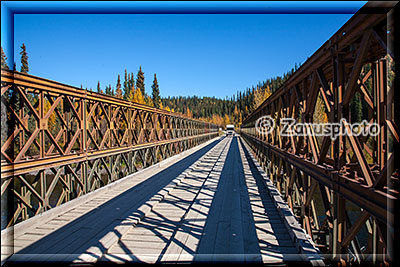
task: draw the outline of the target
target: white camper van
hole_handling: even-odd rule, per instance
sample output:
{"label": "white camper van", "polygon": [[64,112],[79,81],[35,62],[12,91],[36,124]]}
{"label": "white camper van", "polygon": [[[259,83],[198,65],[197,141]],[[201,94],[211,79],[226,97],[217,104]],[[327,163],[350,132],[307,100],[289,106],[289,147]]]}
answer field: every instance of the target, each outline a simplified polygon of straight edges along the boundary
{"label": "white camper van", "polygon": [[234,125],[232,125],[228,124],[227,126],[226,124],[226,136],[230,135],[234,136],[235,132],[234,129]]}

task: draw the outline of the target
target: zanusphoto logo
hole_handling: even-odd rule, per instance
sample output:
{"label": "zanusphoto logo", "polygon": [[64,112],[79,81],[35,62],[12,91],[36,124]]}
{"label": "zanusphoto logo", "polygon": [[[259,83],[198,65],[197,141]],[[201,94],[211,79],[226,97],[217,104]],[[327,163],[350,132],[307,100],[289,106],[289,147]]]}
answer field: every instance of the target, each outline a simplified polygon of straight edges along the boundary
{"label": "zanusphoto logo", "polygon": [[[342,118],[339,123],[301,123],[292,118],[281,118],[280,121],[281,128],[280,133],[281,136],[305,136],[309,135],[320,136],[330,136],[331,140],[336,140],[337,137],[346,135],[351,136],[377,136],[380,131],[380,126],[376,123],[370,123],[364,119],[361,123],[355,123],[351,124],[346,121],[346,119]],[[271,134],[275,127],[275,121],[270,115],[260,117],[256,122],[255,127],[257,132],[261,134]]]}
{"label": "zanusphoto logo", "polygon": [[271,134],[275,127],[275,122],[273,118],[268,115],[269,116],[263,116],[256,120],[255,127],[257,131],[261,134]]}

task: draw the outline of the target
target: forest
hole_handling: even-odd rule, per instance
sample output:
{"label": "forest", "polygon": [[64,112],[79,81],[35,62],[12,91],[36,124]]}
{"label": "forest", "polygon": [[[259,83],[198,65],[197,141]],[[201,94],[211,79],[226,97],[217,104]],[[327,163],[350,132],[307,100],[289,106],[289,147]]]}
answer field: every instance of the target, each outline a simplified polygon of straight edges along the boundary
{"label": "forest", "polygon": [[[176,96],[160,97],[160,87],[155,73],[153,77],[150,94],[146,93],[144,72],[140,66],[136,74],[125,69],[122,79],[118,73],[115,86],[109,84],[103,87],[98,81],[96,90],[82,86],[80,87],[87,90],[120,98],[129,101],[139,103],[177,113],[183,114],[189,117],[217,124],[223,127],[227,124],[234,124],[239,127],[244,119],[282,85],[301,65],[296,63],[292,69],[280,76],[267,78],[263,81],[261,81],[223,99],[217,98],[212,96],[208,97],[188,96]],[[360,95],[356,95],[351,105],[352,121],[358,122],[367,117],[365,104]],[[316,110],[314,117],[314,122],[326,122],[327,118],[324,105],[322,99],[319,97],[316,104]],[[20,55],[21,55],[21,68],[19,72],[28,73],[29,69],[27,47],[22,43]],[[1,47],[1,69],[8,69],[7,58]],[[13,68],[15,71],[15,62]]]}

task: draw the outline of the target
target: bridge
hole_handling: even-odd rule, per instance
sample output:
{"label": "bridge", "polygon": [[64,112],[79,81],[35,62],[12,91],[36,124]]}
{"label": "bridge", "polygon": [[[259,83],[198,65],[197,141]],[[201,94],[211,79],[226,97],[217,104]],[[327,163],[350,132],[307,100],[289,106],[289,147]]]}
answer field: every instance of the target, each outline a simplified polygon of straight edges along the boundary
{"label": "bridge", "polygon": [[[16,71],[1,70],[1,99],[8,126],[1,131],[2,264],[49,263],[104,265],[118,263],[235,262],[277,264],[306,261],[309,265],[323,265],[333,262],[392,262],[394,255],[394,224],[396,216],[393,206],[398,200],[399,172],[395,165],[395,152],[400,141],[398,128],[395,122],[394,83],[390,72],[394,55],[392,43],[394,28],[393,13],[381,12],[377,14],[361,11],[356,14],[307,60],[285,83],[246,118],[235,137],[220,135],[219,126],[174,113],[131,102]],[[342,124],[343,129],[349,129],[351,120],[350,105],[357,92],[368,106],[368,121],[376,123],[381,131],[374,136],[341,135],[334,139],[329,136],[317,136],[310,125],[306,135],[281,135],[280,118],[291,118],[298,122],[313,123],[317,98],[321,98],[325,106],[328,122]],[[277,123],[268,133],[259,130],[259,117],[268,116]],[[375,4],[390,10],[394,3]]]}

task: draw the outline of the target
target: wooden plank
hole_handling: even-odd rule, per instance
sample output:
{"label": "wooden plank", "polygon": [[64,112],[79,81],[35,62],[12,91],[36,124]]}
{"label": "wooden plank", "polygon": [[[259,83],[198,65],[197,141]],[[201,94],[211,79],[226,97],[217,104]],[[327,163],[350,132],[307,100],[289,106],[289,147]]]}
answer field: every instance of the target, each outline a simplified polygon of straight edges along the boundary
{"label": "wooden plank", "polygon": [[[273,260],[273,258],[267,257],[273,253],[287,253],[288,251],[298,253],[296,248],[286,228],[283,223],[275,206],[266,191],[266,188],[263,183],[260,176],[253,176],[250,169],[250,165],[240,144],[240,153],[244,166],[244,171],[248,173],[245,177],[247,186],[249,193],[252,193],[253,200],[250,201],[251,208],[254,216],[254,223],[259,243],[259,250],[261,254],[261,258],[264,263],[281,262],[283,258],[283,256]],[[257,174],[258,171],[252,172]]]}
{"label": "wooden plank", "polygon": [[[108,216],[106,217],[112,217],[116,218],[120,217],[113,210],[116,208],[111,205],[105,205],[105,211],[103,207],[101,212],[106,212]],[[116,209],[121,211],[119,212],[123,212],[124,206],[132,208],[132,202],[126,201],[125,202],[123,199],[118,201],[121,203],[117,205],[118,209]],[[67,246],[69,242],[68,241],[64,239],[64,240],[63,244],[58,244],[54,246],[49,247],[53,250],[62,249],[63,249],[63,247]],[[104,227],[95,227],[97,226],[89,223],[89,225],[94,226],[90,229],[94,229],[92,230],[86,231],[83,235],[80,235],[80,237],[90,234],[91,231],[93,232],[96,228],[101,230]],[[95,206],[100,203],[106,199],[110,198],[110,195],[106,198],[94,200],[90,202],[90,205]],[[137,199],[139,195],[139,201],[142,194],[142,199],[146,194],[146,190],[145,193],[144,194],[142,189],[141,192],[135,192],[134,196],[135,196]],[[78,243],[87,242],[88,238],[82,238],[78,241],[80,242],[75,242],[74,244],[77,248],[80,244]],[[154,184],[151,185],[156,188],[152,188],[157,190],[157,184],[162,184],[162,181],[158,181]],[[64,231],[61,232],[64,232],[69,235],[64,237],[68,238],[66,239],[72,240],[73,238],[69,236],[71,234]],[[56,240],[60,240],[60,236],[55,236],[57,237],[52,237],[52,241],[53,239],[56,243]],[[99,216],[96,215],[91,214],[93,219],[94,219]],[[110,213],[106,211],[113,211],[115,214]],[[120,192],[116,192],[117,195]],[[166,188],[164,187],[163,191]],[[99,224],[99,222],[96,223]],[[71,249],[71,247],[68,248]],[[147,193],[148,195],[148,190]],[[44,245],[43,243],[42,246]]]}
{"label": "wooden plank", "polygon": [[[249,159],[255,166],[257,168],[262,179],[268,190],[268,194],[271,198],[275,204],[284,224],[286,227],[291,238],[294,242],[296,249],[301,253],[291,254],[283,254],[284,256],[291,255],[289,260],[302,261],[310,261],[312,265],[322,265],[324,264],[318,250],[314,245],[313,241],[310,237],[306,235],[305,231],[303,230],[288,206],[283,200],[280,194],[270,180],[256,160],[250,152],[249,154],[250,149],[247,144],[243,143],[246,150],[248,151]],[[295,254],[298,258],[292,258]],[[270,234],[273,235],[272,231]],[[280,234],[275,236],[280,236]]]}
{"label": "wooden plank", "polygon": [[[207,175],[200,175],[198,170],[202,169],[206,173],[211,173],[213,165],[205,166],[198,162],[194,165],[196,170],[189,171],[186,176],[174,189],[170,191],[169,195],[155,206],[151,212],[145,216],[137,226],[123,236],[122,240],[128,238],[138,240],[138,237],[131,237],[141,233],[142,240],[158,240],[164,247],[162,251],[158,249],[152,250],[150,246],[148,251],[141,251],[144,252],[158,254],[158,260],[164,262],[177,261],[183,249],[187,252],[186,240],[191,240],[192,243],[187,245],[195,246],[199,240],[196,241],[190,233],[192,228],[195,228],[199,225],[188,224],[189,220],[184,220],[184,217],[192,220],[205,215],[201,211],[205,206],[195,202],[196,197],[201,196],[200,192]],[[196,223],[205,224],[205,219]],[[114,254],[122,251],[117,251],[111,250]],[[208,159],[206,156],[202,159]],[[192,207],[196,209],[191,211]],[[211,183],[213,178],[210,178]],[[190,190],[189,194],[186,192]],[[209,181],[207,178],[206,183]]]}
{"label": "wooden plank", "polygon": [[244,237],[242,221],[244,215],[241,208],[242,205],[241,200],[241,192],[240,183],[239,179],[242,178],[240,174],[243,173],[243,168],[238,153],[237,138],[236,141],[231,149],[232,152],[235,152],[235,159],[233,167],[234,174],[231,179],[232,181],[232,191],[230,195],[231,199],[230,224],[230,253],[239,255],[235,260],[243,262],[244,260],[243,255],[245,251],[244,246]]}
{"label": "wooden plank", "polygon": [[[262,259],[260,254],[259,241],[256,235],[256,230],[255,226],[254,219],[251,209],[251,199],[255,199],[255,197],[250,195],[250,188],[248,188],[246,184],[244,170],[240,178],[241,196],[241,210],[243,218],[243,233],[245,233],[243,239],[244,245],[245,263],[261,263]],[[242,161],[242,169],[244,163]]]}
{"label": "wooden plank", "polygon": [[[227,140],[219,144],[211,151],[192,164],[188,171],[179,176],[179,181],[162,186],[163,180],[152,184],[154,194],[138,209],[132,202],[131,197],[144,200],[152,192],[137,188],[122,196],[118,190],[115,191],[116,200],[111,193],[104,197],[93,198],[82,207],[72,209],[52,221],[61,224],[48,224],[48,229],[70,225],[67,220],[75,220],[85,214],[87,208],[91,208],[89,217],[74,222],[68,230],[76,229],[76,232],[69,232],[61,228],[58,235],[51,238],[54,242],[63,235],[63,243],[44,243],[39,241],[37,251],[46,251],[46,253],[61,253],[68,247],[69,255],[54,255],[48,260],[62,259],[71,260],[75,263],[85,263],[99,261],[128,262],[167,262],[212,260],[216,261],[231,260],[241,262],[259,262],[263,259],[267,262],[281,262],[285,254],[296,250],[277,210],[268,194],[266,187],[259,181],[258,170],[250,166],[236,139]],[[114,220],[96,221],[100,214],[105,214]],[[103,205],[108,201],[114,202],[111,204]],[[87,228],[78,227],[87,224]],[[29,240],[21,242],[29,243]],[[275,256],[275,261],[271,259]]]}

